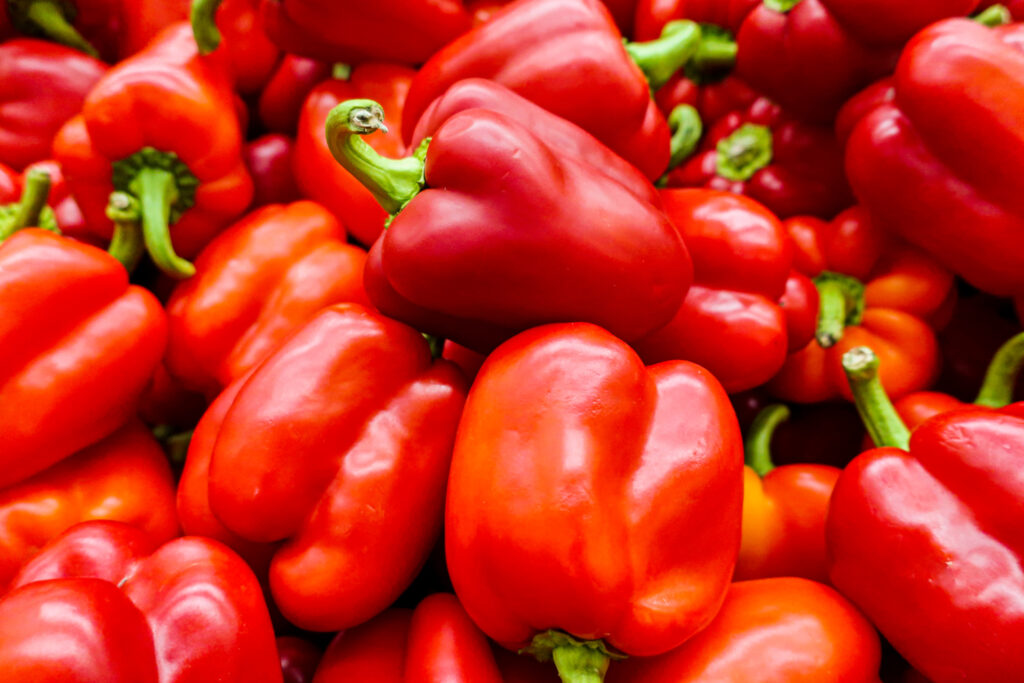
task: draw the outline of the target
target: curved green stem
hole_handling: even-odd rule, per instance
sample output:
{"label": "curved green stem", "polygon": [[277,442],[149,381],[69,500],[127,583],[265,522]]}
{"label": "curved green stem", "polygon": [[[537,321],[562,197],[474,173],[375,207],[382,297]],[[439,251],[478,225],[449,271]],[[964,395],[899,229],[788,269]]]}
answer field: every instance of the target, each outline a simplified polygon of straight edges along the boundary
{"label": "curved green stem", "polygon": [[745,181],[770,164],[773,158],[773,136],[770,129],[762,125],[748,123],[741,126],[730,135],[720,140],[716,148],[717,155],[716,170],[718,175],[732,181]]}
{"label": "curved green stem", "polygon": [[744,443],[745,461],[759,476],[763,477],[775,468],[771,458],[770,443],[777,427],[790,418],[790,411],[787,406],[780,404],[775,404],[764,407],[757,415],[751,425]]}
{"label": "curved green stem", "polygon": [[431,353],[431,357],[435,360],[442,357],[445,342],[444,338],[434,335],[426,333],[421,333],[424,338],[427,342]]}
{"label": "curved green stem", "polygon": [[626,42],[624,48],[646,77],[652,90],[656,90],[666,83],[675,73],[697,55],[702,43],[701,29],[697,23],[687,20],[676,20],[666,24],[660,37],[654,40],[643,42]]}
{"label": "curved green stem", "polygon": [[819,293],[819,313],[815,338],[822,348],[829,348],[840,341],[847,326],[859,324],[862,318],[865,304],[864,285],[856,278],[827,271],[814,278],[814,283]]}
{"label": "curved green stem", "polygon": [[855,400],[856,407],[867,430],[877,447],[894,447],[907,450],[909,446],[910,433],[898,414],[884,389],[878,376],[879,359],[869,347],[861,346],[846,352],[842,358],[842,364]]}
{"label": "curved green stem", "polygon": [[703,39],[699,48],[692,61],[693,68],[700,72],[711,69],[718,70],[732,67],[735,63],[738,52],[738,45],[728,32],[720,31],[710,32],[707,28],[702,26],[702,35]]}
{"label": "curved green stem", "polygon": [[190,15],[190,20],[194,37],[199,50],[200,54],[205,55],[210,53],[217,49],[221,41],[222,37],[220,32],[216,25],[215,16],[222,0],[192,0]]}
{"label": "curved green stem", "polygon": [[763,0],[763,4],[770,9],[782,13],[787,13],[791,10],[803,0]]}
{"label": "curved green stem", "polygon": [[1013,18],[1008,8],[1000,4],[996,4],[989,7],[972,17],[974,21],[988,27],[996,27],[1006,25],[1012,22]]}
{"label": "curved green stem", "polygon": [[519,654],[530,654],[541,662],[554,661],[562,683],[601,683],[612,659],[625,659],[624,655],[612,653],[606,647],[602,641],[581,641],[561,631],[549,630],[535,636],[530,646],[521,650]]}
{"label": "curved green stem", "polygon": [[106,210],[107,217],[113,222],[115,227],[112,239],[108,247],[107,251],[124,266],[129,273],[133,272],[141,258],[145,248],[142,232],[139,222],[140,214],[138,202],[130,195],[124,192],[114,192],[110,196]]}
{"label": "curved green stem", "polygon": [[388,130],[384,123],[384,111],[374,100],[354,99],[340,103],[331,110],[326,121],[325,132],[328,146],[335,159],[370,191],[384,209],[392,215],[396,214],[417,195],[424,185],[424,166],[425,150],[423,146],[412,156],[401,159],[390,159],[382,156],[359,137],[379,130],[384,132]]}
{"label": "curved green stem", "polygon": [[195,272],[194,266],[188,261],[177,256],[174,250],[170,235],[170,222],[171,208],[178,198],[178,190],[173,173],[164,169],[156,168],[142,168],[130,185],[133,194],[139,199],[143,238],[148,252],[156,265],[164,272],[173,277],[181,279],[191,277]]}
{"label": "curved green stem", "polygon": [[1002,345],[996,353],[987,369],[982,386],[974,402],[976,405],[994,408],[1001,408],[1010,404],[1013,400],[1013,394],[1018,376],[1024,367],[1024,332],[1016,335]]}
{"label": "curved green stem", "polygon": [[51,183],[50,175],[45,171],[40,169],[34,169],[28,174],[11,228],[12,232],[27,227],[40,225],[41,215],[47,204]]}
{"label": "curved green stem", "polygon": [[675,107],[670,114],[667,121],[672,134],[670,142],[670,160],[668,168],[670,170],[678,166],[695,152],[703,134],[703,123],[697,110],[690,105],[683,104]]}
{"label": "curved green stem", "polygon": [[98,58],[98,52],[77,30],[70,22],[65,10],[65,6],[53,0],[30,0],[10,1],[8,3],[12,10],[12,14],[21,17],[18,23],[27,24],[49,39]]}

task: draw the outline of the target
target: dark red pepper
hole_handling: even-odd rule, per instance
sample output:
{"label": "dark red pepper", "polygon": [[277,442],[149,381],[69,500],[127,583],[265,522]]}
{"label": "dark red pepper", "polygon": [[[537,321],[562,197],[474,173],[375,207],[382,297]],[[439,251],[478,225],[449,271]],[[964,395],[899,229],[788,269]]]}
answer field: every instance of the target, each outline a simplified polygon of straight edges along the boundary
{"label": "dark red pepper", "polygon": [[258,117],[263,126],[273,132],[291,135],[296,135],[300,114],[304,103],[311,90],[319,83],[331,75],[331,66],[323,62],[295,55],[285,55],[278,64],[274,72],[260,93],[258,104]]}
{"label": "dark red pepper", "polygon": [[246,165],[253,180],[254,190],[253,202],[250,209],[272,204],[288,203],[300,199],[300,193],[295,181],[293,170],[294,142],[292,138],[281,134],[268,134],[246,142],[243,152]]}

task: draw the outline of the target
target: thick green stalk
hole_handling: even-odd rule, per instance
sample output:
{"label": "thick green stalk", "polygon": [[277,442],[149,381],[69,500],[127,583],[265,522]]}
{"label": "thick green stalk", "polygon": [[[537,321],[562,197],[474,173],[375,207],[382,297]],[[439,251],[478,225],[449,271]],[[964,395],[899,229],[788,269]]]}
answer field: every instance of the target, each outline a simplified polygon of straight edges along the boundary
{"label": "thick green stalk", "polygon": [[900,417],[884,389],[878,376],[879,358],[869,347],[861,346],[846,352],[842,358],[842,364],[855,400],[856,407],[866,428],[874,443],[880,447],[895,447],[905,450],[909,448],[910,433]]}
{"label": "thick green stalk", "polygon": [[748,123],[741,126],[730,135],[720,140],[716,148],[717,156],[716,170],[719,175],[732,181],[745,181],[770,164],[773,158],[773,136],[771,130],[761,125]]}
{"label": "thick green stalk", "polygon": [[63,10],[62,6],[53,0],[29,0],[25,2],[13,2],[9,4],[21,11],[25,22],[29,23],[49,39],[98,58],[98,52],[77,30],[69,21]]}
{"label": "thick green stalk", "polygon": [[1024,332],[1016,335],[1002,345],[996,353],[987,369],[982,386],[974,402],[976,405],[994,408],[1001,408],[1010,404],[1013,400],[1013,394],[1018,377],[1024,366]]}
{"label": "thick green stalk", "polygon": [[222,38],[221,34],[216,25],[215,17],[222,0],[192,0],[190,19],[194,37],[200,53],[206,55],[216,50],[220,43]]}
{"label": "thick green stalk", "polygon": [[1006,6],[997,4],[989,7],[974,16],[973,20],[987,27],[996,27],[1006,25],[1013,21],[1012,15]]}
{"label": "thick green stalk", "polygon": [[108,247],[107,251],[124,266],[129,273],[133,272],[140,260],[145,250],[145,246],[140,223],[139,206],[134,197],[124,192],[114,192],[110,196],[106,210],[107,217],[113,222],[115,227],[112,239]]}
{"label": "thick green stalk", "polygon": [[11,227],[11,232],[27,227],[40,225],[42,213],[47,204],[51,183],[50,175],[46,171],[35,169],[29,172]]}
{"label": "thick green stalk", "polygon": [[683,104],[675,107],[670,114],[667,121],[672,133],[670,144],[670,160],[668,169],[670,170],[676,167],[693,155],[697,148],[703,133],[703,123],[697,110],[690,105]]}
{"label": "thick green stalk", "polygon": [[697,23],[687,20],[676,20],[666,24],[660,37],[654,40],[643,42],[626,42],[624,48],[646,77],[652,90],[656,90],[666,83],[678,71],[698,54],[702,41],[701,29]]}
{"label": "thick green stalk", "polygon": [[819,293],[819,313],[815,337],[821,348],[830,348],[841,340],[847,326],[860,324],[865,304],[863,284],[854,277],[826,271],[814,278],[814,283]]}
{"label": "thick green stalk", "polygon": [[195,272],[194,266],[188,261],[177,256],[174,250],[170,235],[170,224],[171,208],[178,199],[178,187],[173,173],[162,168],[142,168],[137,174],[131,183],[132,194],[139,199],[143,237],[148,252],[156,265],[167,274],[180,279],[191,277]]}
{"label": "thick green stalk", "polygon": [[755,418],[750,427],[744,443],[745,461],[759,476],[764,477],[775,467],[771,457],[770,443],[777,427],[790,418],[790,410],[783,404],[773,404],[762,409]]}

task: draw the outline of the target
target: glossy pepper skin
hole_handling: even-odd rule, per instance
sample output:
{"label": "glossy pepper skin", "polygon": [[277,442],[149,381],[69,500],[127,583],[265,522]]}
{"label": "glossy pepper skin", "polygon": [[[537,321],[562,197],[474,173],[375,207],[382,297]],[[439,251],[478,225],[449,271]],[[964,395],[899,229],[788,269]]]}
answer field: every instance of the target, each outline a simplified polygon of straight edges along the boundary
{"label": "glossy pepper skin", "polygon": [[188,260],[249,205],[254,189],[242,155],[242,133],[235,110],[232,91],[225,70],[198,55],[188,24],[176,24],[165,31],[142,52],[112,68],[88,95],[81,115],[64,125],[53,148],[90,227],[99,237],[109,238],[114,230],[105,210],[114,189],[136,196],[139,202],[139,217],[149,254],[161,269],[174,277],[189,277],[195,270]]}
{"label": "glossy pepper skin", "polygon": [[143,530],[157,543],[167,542],[179,534],[175,505],[175,483],[163,452],[148,430],[140,422],[132,421],[109,437],[71,456],[60,463],[24,481],[0,491],[0,593],[23,565],[51,540],[79,522],[97,519],[114,520],[131,524]]}
{"label": "glossy pepper skin", "polygon": [[112,683],[196,683],[220,680],[243,680],[264,683],[278,683],[282,680],[272,627],[258,582],[243,561],[219,543],[196,537],[179,538],[161,545],[142,531],[124,523],[95,521],[78,525],[56,539],[21,570],[10,592],[0,600],[0,668],[14,680],[49,681],[108,681]]}
{"label": "glossy pepper skin", "polygon": [[[270,568],[270,587],[277,605],[290,622],[309,630],[336,630],[354,626],[381,612],[404,590],[426,559],[440,531],[446,479],[453,441],[466,390],[462,374],[447,361],[432,361],[427,343],[418,332],[356,304],[337,304],[324,310],[275,350],[242,385],[222,421],[210,459],[208,494],[212,512],[229,531],[251,541],[279,543]],[[290,457],[302,451],[302,460]]]}
{"label": "glossy pepper skin", "polygon": [[473,623],[454,595],[439,593],[426,597],[414,610],[391,609],[365,624],[340,634],[330,644],[316,673],[313,683],[345,683],[349,681],[363,680],[378,683],[430,683],[436,681],[451,683],[502,683],[503,679],[486,638]]}
{"label": "glossy pepper skin", "polygon": [[816,279],[821,300],[817,339],[789,357],[779,374],[769,384],[770,391],[787,402],[812,403],[840,397],[852,398],[841,364],[841,356],[855,346],[870,345],[882,358],[881,382],[894,397],[923,389],[933,381],[938,369],[938,348],[933,326],[955,297],[953,275],[923,252],[891,240],[869,217],[862,206],[845,211],[829,223],[808,217],[792,218],[785,223],[796,246],[795,268]]}
{"label": "glossy pepper skin", "polygon": [[[788,352],[787,316],[780,305],[792,267],[793,251],[789,237],[780,220],[757,202],[742,196],[710,190],[671,190],[660,192],[667,213],[684,238],[694,264],[694,282],[670,323],[635,342],[634,346],[647,364],[676,359],[692,361],[710,370],[729,392],[743,391],[762,384],[772,378],[782,366]],[[809,317],[817,317],[816,301],[811,301]]]}
{"label": "glossy pepper skin", "polygon": [[219,235],[199,256],[196,275],[176,288],[167,304],[170,333],[166,358],[167,369],[187,387],[213,396],[258,365],[294,332],[326,306],[341,302],[367,303],[362,283],[366,252],[347,243],[344,229],[324,207],[305,200],[286,205],[274,205],[254,212]]}
{"label": "glossy pepper skin", "polygon": [[[584,680],[577,666],[603,673],[610,652],[647,656],[671,650],[708,624],[721,604],[731,576],[739,542],[742,484],[742,447],[735,415],[720,384],[704,369],[682,360],[646,367],[633,350],[601,328],[584,322],[541,326],[514,337],[491,354],[476,378],[460,425],[448,487],[445,535],[447,562],[456,593],[478,627],[509,650],[531,646],[538,656],[553,656],[565,681]],[[489,491],[514,491],[516,495],[494,497]],[[599,642],[573,645],[569,638]]]}
{"label": "glossy pepper skin", "polygon": [[[302,107],[298,127],[293,170],[296,181],[304,196],[319,202],[333,212],[358,241],[367,246],[371,246],[382,232],[388,215],[372,195],[353,175],[334,160],[324,135],[324,128],[330,111],[341,102],[355,98],[368,98],[377,102],[398,121],[415,71],[405,66],[382,63],[369,63],[354,67],[348,79],[332,78],[324,80],[311,91]],[[397,127],[369,138],[368,143],[382,156],[400,159],[407,151]]]}
{"label": "glossy pepper skin", "polygon": [[487,351],[522,329],[548,322],[583,320],[595,322],[630,341],[666,323],[679,305],[691,279],[691,263],[681,238],[658,204],[651,201],[651,186],[627,185],[595,161],[605,158],[614,169],[623,166],[615,155],[579,130],[568,145],[558,144],[567,127],[561,121],[550,134],[523,124],[521,116],[480,109],[461,111],[446,119],[433,133],[426,153],[392,161],[378,156],[360,137],[383,126],[383,110],[371,100],[352,100],[336,107],[327,120],[328,142],[336,159],[361,179],[388,211],[399,212],[370,252],[364,282],[372,303],[385,314],[479,351]]}
{"label": "glossy pepper skin", "polygon": [[[192,0],[190,12],[186,12],[181,18],[191,18],[195,39],[202,55],[215,50],[223,37],[236,88],[244,94],[258,94],[273,75],[281,57],[281,50],[266,35],[260,13],[258,0]],[[186,9],[190,3],[184,2]]]}
{"label": "glossy pepper skin", "polygon": [[1013,680],[1024,665],[1024,585],[1020,570],[1019,518],[1024,493],[1018,467],[1024,452],[1024,406],[1018,403],[997,411],[982,409],[953,411],[926,421],[909,434],[873,377],[878,361],[866,348],[849,353],[846,363],[862,414],[879,448],[865,452],[846,467],[834,490],[827,523],[829,570],[833,584],[868,616],[892,645],[915,667],[934,682]]}
{"label": "glossy pepper skin", "polygon": [[708,131],[696,155],[668,173],[668,187],[703,187],[748,195],[762,203],[782,219],[798,215],[813,215],[828,219],[850,204],[851,195],[843,174],[842,152],[831,129],[802,123],[768,99],[763,97],[755,100],[745,109],[731,112],[718,120]]}
{"label": "glossy pepper skin", "polygon": [[35,39],[14,39],[0,43],[0,80],[5,85],[0,92],[0,162],[19,169],[39,160],[48,158],[55,135],[64,123],[80,111],[87,95],[108,69],[103,62],[70,48]]}
{"label": "glossy pepper skin", "polygon": [[743,523],[740,548],[734,579],[742,580],[789,576],[806,578],[824,583],[828,582],[825,545],[825,522],[832,492],[841,470],[833,466],[812,463],[775,466],[771,459],[770,444],[776,426],[789,418],[789,409],[781,405],[766,407],[755,419],[745,438],[746,465],[744,472]]}
{"label": "glossy pepper skin", "polygon": [[[852,129],[846,148],[846,167],[854,192],[875,218],[908,241],[924,249],[970,283],[987,292],[1003,296],[1024,292],[1024,259],[1016,247],[1024,230],[1022,187],[1017,176],[991,177],[990,169],[1015,163],[1024,150],[1024,124],[1016,114],[1024,104],[1024,51],[1011,43],[1013,36],[1023,37],[1020,24],[991,29],[968,20],[949,20],[931,26],[914,37],[903,52],[895,75],[893,100],[868,112]],[[959,134],[949,137],[950,126],[955,126]]]}
{"label": "glossy pepper skin", "polygon": [[286,54],[281,59],[270,78],[260,93],[257,105],[258,118],[266,128],[273,132],[295,136],[302,108],[308,95],[316,85],[331,75],[331,67],[323,62],[295,55]]}
{"label": "glossy pepper skin", "polygon": [[167,322],[159,303],[147,290],[129,285],[127,274],[119,262],[99,249],[31,228],[20,231],[0,245],[0,301],[4,301],[0,325],[0,344],[6,350],[0,363],[0,431],[5,437],[0,457],[0,487],[9,486],[38,472],[116,431],[133,413],[159,362],[166,342]]}
{"label": "glossy pepper skin", "polygon": [[276,640],[277,649],[281,663],[283,683],[312,683],[318,665],[323,653],[321,649],[307,640],[292,636],[279,636]]}
{"label": "glossy pepper skin", "polygon": [[635,20],[635,32],[637,40],[650,40],[660,35],[666,24],[673,20],[688,19],[705,24],[711,24],[737,34],[748,13],[763,0],[640,0],[637,4]]}
{"label": "glossy pepper skin", "polygon": [[442,0],[438,2],[427,2],[423,0],[384,0],[370,4],[343,3],[332,0],[261,0],[260,7],[262,21],[269,36],[283,51],[329,62],[355,63],[380,60],[411,64],[421,63],[471,27],[472,18],[460,0]]}
{"label": "glossy pepper skin", "polygon": [[879,683],[880,641],[873,627],[848,600],[829,587],[800,578],[772,578],[732,584],[721,610],[706,629],[682,646],[666,654],[651,658],[632,658],[612,666],[607,683],[702,683],[710,681],[742,681],[749,683]]}
{"label": "glossy pepper skin", "polygon": [[245,162],[254,186],[254,194],[251,209],[273,204],[287,203],[300,200],[300,194],[292,171],[294,155],[294,140],[283,134],[267,134],[246,142],[244,149]]}
{"label": "glossy pepper skin", "polygon": [[[403,114],[401,131],[408,142],[418,121],[430,103],[457,81],[473,77],[494,80],[551,112],[569,120],[590,133],[653,180],[661,176],[669,163],[669,129],[650,94],[651,85],[626,48],[610,14],[598,0],[517,0],[492,19],[444,47],[421,68],[413,82]],[[676,43],[658,58],[668,65],[665,80],[697,52],[701,39],[699,28],[692,22],[681,27]]]}

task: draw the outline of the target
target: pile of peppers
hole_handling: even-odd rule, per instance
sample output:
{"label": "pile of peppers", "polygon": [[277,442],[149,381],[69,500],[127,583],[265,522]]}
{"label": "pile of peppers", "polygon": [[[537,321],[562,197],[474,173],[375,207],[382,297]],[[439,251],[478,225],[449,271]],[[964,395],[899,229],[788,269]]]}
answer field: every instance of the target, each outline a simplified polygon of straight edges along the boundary
{"label": "pile of peppers", "polygon": [[0,681],[47,683],[1006,683],[1024,680],[1024,154],[1024,1],[952,0],[0,0]]}

